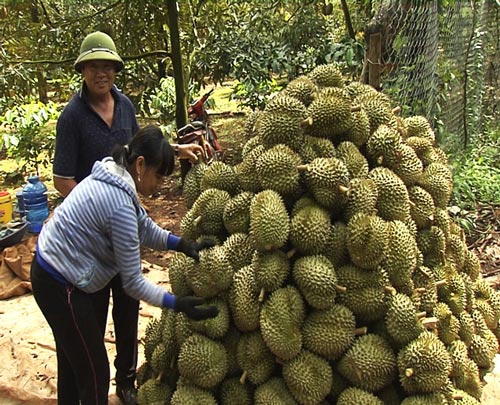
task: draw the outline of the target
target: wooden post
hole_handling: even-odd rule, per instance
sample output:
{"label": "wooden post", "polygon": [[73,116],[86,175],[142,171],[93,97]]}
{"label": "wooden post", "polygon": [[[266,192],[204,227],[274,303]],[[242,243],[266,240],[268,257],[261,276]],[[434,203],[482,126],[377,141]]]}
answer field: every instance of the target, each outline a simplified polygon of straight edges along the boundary
{"label": "wooden post", "polygon": [[376,89],[380,91],[381,62],[382,36],[380,32],[370,34],[368,54],[367,56],[368,60],[368,83]]}

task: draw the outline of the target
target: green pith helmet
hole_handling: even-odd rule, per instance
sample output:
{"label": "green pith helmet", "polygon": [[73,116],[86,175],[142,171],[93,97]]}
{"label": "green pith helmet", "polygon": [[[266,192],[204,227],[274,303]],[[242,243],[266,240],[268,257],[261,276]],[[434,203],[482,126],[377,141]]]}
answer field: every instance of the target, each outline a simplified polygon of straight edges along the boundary
{"label": "green pith helmet", "polygon": [[116,63],[116,71],[118,72],[124,68],[124,62],[118,54],[114,43],[111,37],[104,33],[99,31],[96,31],[86,36],[81,45],[80,50],[80,54],[76,60],[74,66],[77,71],[81,73],[82,63],[93,60],[99,60],[112,61]]}

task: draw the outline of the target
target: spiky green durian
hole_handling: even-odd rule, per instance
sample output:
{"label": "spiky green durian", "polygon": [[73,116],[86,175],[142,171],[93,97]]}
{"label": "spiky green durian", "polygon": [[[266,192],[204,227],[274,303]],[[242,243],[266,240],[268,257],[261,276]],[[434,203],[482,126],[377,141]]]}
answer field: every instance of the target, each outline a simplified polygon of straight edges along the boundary
{"label": "spiky green durian", "polygon": [[376,206],[378,195],[378,191],[376,183],[372,179],[364,178],[353,178],[349,183],[347,194],[347,202],[343,214],[346,221],[348,221],[357,213],[363,213],[371,215],[376,215]]}
{"label": "spiky green durian", "polygon": [[361,405],[383,405],[383,402],[377,397],[371,393],[362,389],[354,387],[350,387],[341,392],[338,399],[336,403],[338,405],[350,405],[354,404]]}
{"label": "spiky green durian", "polygon": [[287,286],[274,291],[264,303],[261,310],[260,317],[260,327],[263,338],[270,350],[281,359],[286,360],[292,359],[300,353],[302,346],[302,336],[300,331],[305,315],[305,307],[304,302],[300,293],[294,286]]}
{"label": "spiky green durian", "polygon": [[316,93],[318,89],[316,85],[311,78],[305,75],[303,75],[296,78],[289,82],[283,92],[285,94],[295,98],[302,102],[307,107],[314,99]]}
{"label": "spiky green durian", "polygon": [[435,207],[432,197],[426,190],[419,186],[415,185],[408,188],[408,192],[410,201],[410,214],[419,229],[423,229],[428,228],[432,225],[434,218]]}
{"label": "spiky green durian", "polygon": [[227,354],[222,344],[202,335],[195,333],[185,340],[180,349],[178,360],[178,367],[180,375],[200,387],[208,389],[214,387],[224,379],[228,369],[228,363]]}
{"label": "spiky green durian", "polygon": [[310,163],[315,159],[320,157],[323,158],[327,158],[336,157],[336,150],[334,145],[330,139],[307,135],[306,135],[302,146],[299,153],[304,164]]}
{"label": "spiky green durian", "polygon": [[147,380],[144,384],[139,387],[137,395],[137,400],[139,404],[149,404],[168,403],[172,395],[172,391],[168,385],[154,378]]}
{"label": "spiky green durian", "polygon": [[224,242],[222,246],[226,250],[227,256],[231,264],[232,268],[234,272],[247,265],[251,264],[252,259],[255,248],[254,240],[246,233],[234,233],[227,238]]}
{"label": "spiky green durian", "polygon": [[218,313],[216,317],[203,320],[190,320],[190,326],[193,331],[203,334],[213,339],[219,339],[223,337],[229,329],[230,319],[229,307],[226,301],[221,298],[212,298],[207,300],[205,306],[216,306],[218,310]]}
{"label": "spiky green durian", "polygon": [[220,161],[213,161],[204,172],[203,176],[200,183],[200,190],[203,191],[213,188],[226,191],[232,196],[237,195],[240,191],[240,187],[238,177],[235,168],[227,163]]}
{"label": "spiky green durian", "polygon": [[252,400],[251,390],[249,384],[241,384],[238,378],[229,378],[224,380],[221,384],[220,391],[220,401],[221,405],[233,405],[237,404],[242,405],[252,405],[253,401]]}
{"label": "spiky green durian", "polygon": [[250,209],[250,233],[254,240],[257,250],[262,251],[266,251],[281,248],[285,244],[288,239],[290,222],[287,211],[282,198],[279,194],[272,190],[264,190],[254,196],[251,202]]}
{"label": "spiky green durian", "polygon": [[362,106],[358,111],[351,112],[352,120],[352,125],[350,129],[339,138],[343,139],[343,140],[352,142],[354,144],[359,148],[364,146],[367,142],[370,136],[370,121],[368,115]]}
{"label": "spiky green durian", "polygon": [[353,264],[364,269],[375,269],[381,263],[385,256],[389,234],[388,224],[384,220],[377,216],[363,213],[356,213],[349,221],[347,228],[347,235],[346,242],[348,251]]}
{"label": "spiky green durian", "polygon": [[256,126],[257,120],[262,111],[258,110],[253,110],[247,117],[244,124],[244,131],[243,131],[245,139],[249,140],[256,137]]}
{"label": "spiky green durian", "polygon": [[274,355],[269,349],[264,341],[259,331],[250,333],[246,333],[242,335],[237,347],[237,361],[240,368],[243,372],[240,380],[243,384],[247,378],[254,384],[258,385],[268,380],[276,369],[276,364]]}
{"label": "spiky green durian", "polygon": [[399,176],[403,181],[407,185],[412,185],[418,182],[421,177],[423,173],[423,165],[421,161],[418,157],[414,150],[408,145],[403,144],[399,147],[398,154],[398,159],[391,167],[395,174]]}
{"label": "spiky green durian", "polygon": [[366,145],[367,155],[374,164],[381,165],[391,168],[391,167],[395,166],[399,159],[399,155],[403,141],[399,132],[395,129],[386,125],[380,125],[369,138]]}
{"label": "spiky green durian", "polygon": [[287,146],[282,144],[279,144],[262,153],[256,162],[255,169],[262,188],[263,189],[271,189],[283,196],[293,196],[297,195],[301,192],[300,177],[297,168],[302,162],[301,157]]}
{"label": "spiky green durian", "polygon": [[445,208],[449,203],[453,187],[453,179],[451,171],[447,165],[439,163],[430,163],[425,169],[418,184],[432,195],[436,207]]}
{"label": "spiky green durian", "polygon": [[324,255],[331,261],[335,268],[338,268],[339,266],[346,265],[350,260],[346,242],[347,236],[347,225],[340,221],[337,221],[332,224],[331,237],[328,243],[328,247]]}
{"label": "spiky green durian", "polygon": [[233,280],[230,290],[230,298],[229,302],[233,321],[237,328],[243,332],[249,332],[255,330],[259,327],[260,310],[259,297],[260,290],[256,284],[253,266],[249,265],[242,268],[234,273]]}
{"label": "spiky green durian", "polygon": [[257,387],[254,394],[254,399],[255,405],[266,405],[270,404],[277,405],[297,405],[297,403],[288,389],[284,381],[281,377],[273,377]]}
{"label": "spiky green durian", "polygon": [[326,398],[331,389],[332,383],[332,371],[328,362],[321,357],[308,351],[304,350],[294,358],[290,360],[283,365],[283,378],[288,388],[294,397],[301,403],[318,403]]}
{"label": "spiky green durian", "polygon": [[321,205],[329,209],[333,209],[338,208],[345,204],[347,187],[350,179],[347,167],[340,159],[334,158],[317,158],[305,165],[301,165],[297,168],[303,172],[304,180],[307,188],[317,201]]}
{"label": "spiky green durian", "polygon": [[276,250],[269,252],[263,252],[255,251],[252,260],[252,267],[254,268],[255,280],[257,286],[260,290],[259,300],[263,300],[265,293],[269,293],[281,287],[290,273],[291,266],[289,256],[281,250]]}
{"label": "spiky green durian", "polygon": [[196,386],[191,384],[178,384],[178,385],[172,396],[171,400],[170,405],[217,405],[217,402],[214,397],[209,391]]}
{"label": "spiky green durian", "polygon": [[249,210],[251,201],[254,196],[254,193],[246,191],[238,194],[230,199],[226,204],[224,208],[222,217],[224,226],[229,234],[240,233],[245,233],[249,231],[250,217]]}
{"label": "spiky green durian", "polygon": [[194,270],[196,263],[194,259],[180,252],[176,252],[172,257],[168,269],[169,279],[172,290],[173,293],[178,296],[186,296],[192,294],[192,289],[190,288],[186,278],[186,274],[189,268],[190,269]]}
{"label": "spiky green durian", "polygon": [[326,251],[331,237],[331,225],[329,212],[324,208],[316,204],[312,204],[304,207],[296,212],[291,219],[290,224],[290,229],[289,238],[294,247],[302,254],[320,254]]}
{"label": "spiky green durian", "polygon": [[195,224],[198,234],[213,235],[217,236],[221,235],[225,235],[225,230],[222,217],[225,206],[229,200],[230,202],[231,196],[227,191],[216,188],[209,188],[202,192],[190,210],[193,211]]}
{"label": "spiky green durian", "polygon": [[[270,148],[275,145],[280,144],[285,144],[295,151],[299,151],[303,142],[304,136],[303,125],[307,125],[309,121],[304,121],[306,117],[305,112],[303,115],[294,113],[283,113],[279,111],[281,107],[286,106],[287,103],[282,103],[277,110],[265,110],[258,118],[257,127],[257,131],[260,143],[266,148]],[[292,97],[287,97],[288,100],[294,100],[286,107],[294,108],[296,103],[302,104],[298,100]],[[283,100],[283,97],[277,100]]]}
{"label": "spiky green durian", "polygon": [[393,171],[385,167],[376,167],[370,171],[368,177],[375,181],[378,191],[377,208],[379,216],[386,220],[399,220],[404,222],[410,215],[410,205],[408,191],[405,184],[403,182]]}
{"label": "spiky green durian", "polygon": [[304,348],[329,360],[336,360],[348,349],[353,342],[356,335],[366,334],[366,328],[360,328],[356,329],[356,320],[352,311],[342,305],[335,304],[330,308],[322,310],[312,310],[307,316],[304,322],[302,329]]}
{"label": "spiky green durian", "polygon": [[369,167],[368,162],[364,156],[359,150],[357,146],[353,143],[348,141],[343,141],[336,147],[337,153],[337,157],[342,160],[343,160],[348,169],[349,174],[350,178],[363,178],[367,177],[369,171]]}
{"label": "spiky green durian", "polygon": [[331,63],[330,64],[318,65],[313,70],[308,73],[308,75],[315,84],[320,87],[343,87],[345,83],[340,68],[337,64]]}
{"label": "spiky green durian", "polygon": [[208,165],[203,162],[199,162],[199,163],[192,165],[190,169],[186,175],[183,182],[183,196],[187,207],[191,208],[196,200],[202,192],[201,187],[201,180],[203,179],[205,171],[208,169]]}
{"label": "spiky green durian", "polygon": [[353,386],[372,392],[374,392],[392,383],[396,377],[397,373],[396,364],[396,357],[388,342],[383,338],[376,334],[371,333],[357,338],[353,344],[341,358],[338,363],[338,371],[346,378],[350,381]]}
{"label": "spiky green durian", "polygon": [[434,142],[435,138],[431,126],[427,118],[423,116],[413,116],[407,117],[403,120],[407,130],[407,136],[410,137],[414,136],[428,139]]}
{"label": "spiky green durian", "polygon": [[423,393],[423,394],[436,392],[443,387],[448,380],[452,365],[450,356],[443,342],[440,341],[438,337],[431,332],[424,331],[419,337],[411,342],[398,353],[397,361],[400,381],[402,386],[407,393],[412,394]]}
{"label": "spiky green durian", "polygon": [[375,91],[376,92],[365,92],[355,97],[354,102],[360,105],[367,113],[370,123],[370,132],[373,134],[378,129],[380,125],[386,125],[395,128],[397,127],[396,119],[391,108],[390,99],[383,93]]}
{"label": "spiky green durian", "polygon": [[254,147],[254,148],[244,155],[243,160],[238,164],[235,167],[240,186],[242,190],[256,193],[262,190],[260,184],[259,180],[256,174],[255,167],[256,162],[258,158],[266,149],[263,145],[259,144]]}
{"label": "spiky green durian", "polygon": [[402,347],[418,337],[425,329],[417,314],[417,310],[414,303],[411,298],[404,294],[398,293],[390,297],[387,313],[385,317],[385,322],[387,331],[398,347]]}

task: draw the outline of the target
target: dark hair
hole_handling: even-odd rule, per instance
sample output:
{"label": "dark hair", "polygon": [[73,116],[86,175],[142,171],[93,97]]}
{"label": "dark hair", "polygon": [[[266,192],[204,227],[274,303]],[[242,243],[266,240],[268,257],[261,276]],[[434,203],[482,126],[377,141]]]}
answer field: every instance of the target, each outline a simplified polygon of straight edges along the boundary
{"label": "dark hair", "polygon": [[116,145],[112,152],[112,156],[115,162],[126,167],[134,163],[139,156],[143,156],[147,167],[157,167],[157,173],[163,176],[169,175],[173,172],[175,161],[173,148],[165,138],[160,128],[154,125],[149,125],[142,128],[133,136],[128,145]]}

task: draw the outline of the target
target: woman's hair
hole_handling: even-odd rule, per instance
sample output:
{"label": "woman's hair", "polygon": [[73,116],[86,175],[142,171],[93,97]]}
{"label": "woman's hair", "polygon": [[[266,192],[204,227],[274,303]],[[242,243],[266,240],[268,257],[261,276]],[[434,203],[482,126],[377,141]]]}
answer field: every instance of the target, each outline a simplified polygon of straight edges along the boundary
{"label": "woman's hair", "polygon": [[165,138],[160,128],[153,125],[149,125],[142,128],[133,136],[128,145],[116,145],[112,152],[112,157],[116,163],[126,167],[134,163],[139,156],[144,156],[146,167],[157,167],[157,173],[163,176],[169,175],[173,172],[175,161],[173,148]]}

